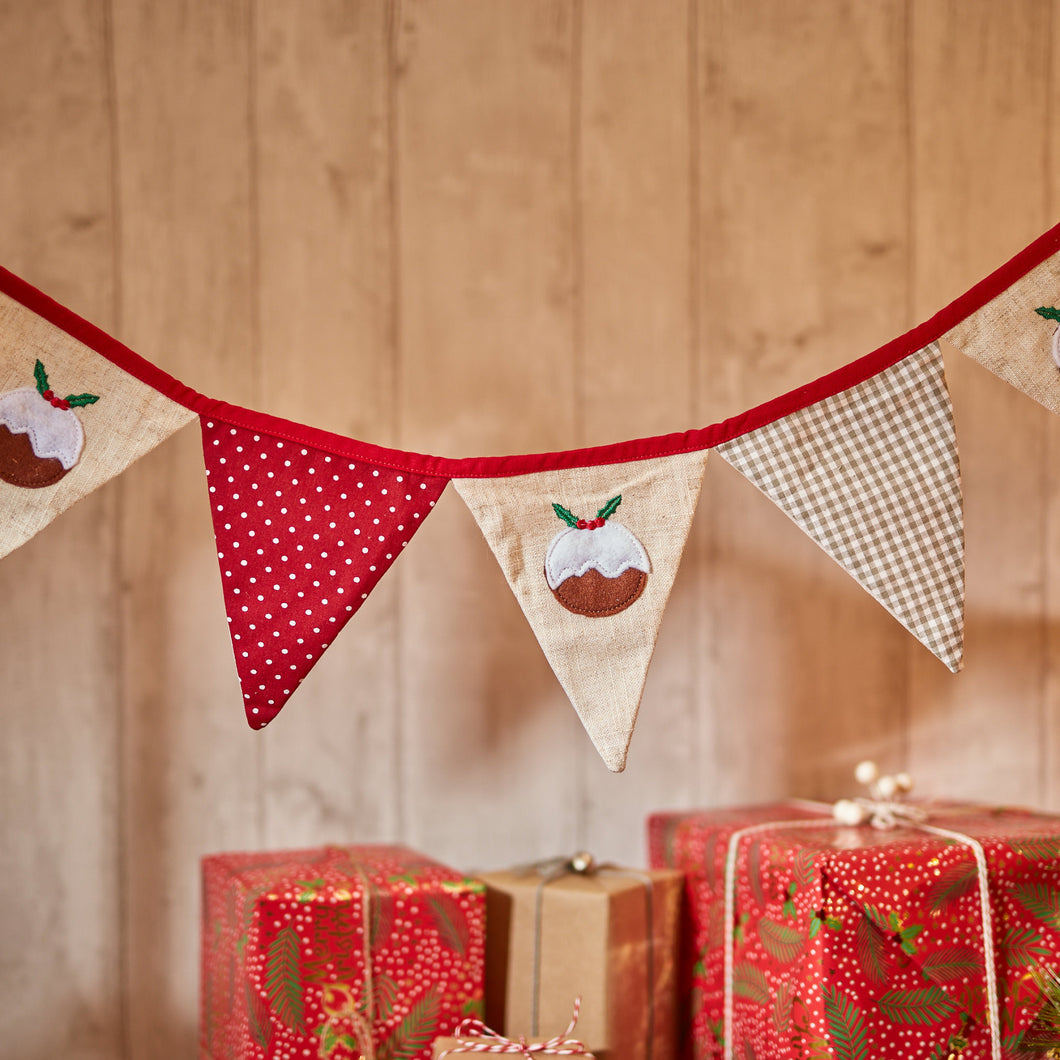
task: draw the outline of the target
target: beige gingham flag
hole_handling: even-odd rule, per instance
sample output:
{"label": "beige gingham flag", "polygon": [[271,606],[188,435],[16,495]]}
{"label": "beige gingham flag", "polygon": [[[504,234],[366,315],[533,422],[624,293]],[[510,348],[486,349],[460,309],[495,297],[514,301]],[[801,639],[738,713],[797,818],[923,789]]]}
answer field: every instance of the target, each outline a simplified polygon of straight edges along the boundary
{"label": "beige gingham flag", "polygon": [[891,613],[954,672],[960,670],[963,651],[963,609],[964,587],[962,498],[953,418],[939,347],[933,343],[862,383],[718,447],[717,452],[772,500]]}
{"label": "beige gingham flag", "polygon": [[35,535],[71,505],[119,473],[194,417],[193,412],[157,391],[8,295],[0,293],[0,512],[0,558]]}
{"label": "beige gingham flag", "polygon": [[944,339],[1002,379],[1031,397],[1055,413],[1060,413],[1060,254],[1054,254],[1007,287],[1002,292],[944,334]]}
{"label": "beige gingham flag", "polygon": [[648,667],[693,516],[708,454],[706,450],[647,460],[485,479],[453,479],[453,484],[467,504],[494,553],[547,658],[606,765],[616,773],[624,768]]}

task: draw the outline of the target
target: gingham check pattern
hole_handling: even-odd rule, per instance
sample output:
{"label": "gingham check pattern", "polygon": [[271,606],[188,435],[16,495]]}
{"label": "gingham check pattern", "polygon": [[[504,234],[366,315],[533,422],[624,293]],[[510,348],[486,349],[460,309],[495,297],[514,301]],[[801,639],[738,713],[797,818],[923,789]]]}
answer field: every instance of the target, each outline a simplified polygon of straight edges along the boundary
{"label": "gingham check pattern", "polygon": [[863,383],[717,447],[717,452],[772,500],[892,614],[954,672],[960,670],[963,651],[964,574],[962,497],[953,418],[939,347],[934,342]]}

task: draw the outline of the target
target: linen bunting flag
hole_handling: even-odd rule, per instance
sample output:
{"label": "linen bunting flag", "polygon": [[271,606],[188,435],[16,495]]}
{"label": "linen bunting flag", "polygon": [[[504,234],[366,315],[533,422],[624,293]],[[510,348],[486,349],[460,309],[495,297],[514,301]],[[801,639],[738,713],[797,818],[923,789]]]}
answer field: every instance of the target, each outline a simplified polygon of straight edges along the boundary
{"label": "linen bunting flag", "polygon": [[27,541],[78,500],[111,479],[195,417],[191,411],[98,354],[95,350],[7,294],[0,293],[0,512],[0,558]]}
{"label": "linen bunting flag", "polygon": [[343,456],[226,421],[213,414],[200,417],[210,502],[231,639],[248,722],[259,729],[272,720],[423,523],[448,482],[445,477],[415,475]]}
{"label": "linen bunting flag", "polygon": [[1060,254],[1054,254],[1008,286],[983,306],[960,321],[942,336],[960,351],[1055,413],[1060,413]]}
{"label": "linen bunting flag", "polygon": [[452,482],[477,521],[546,656],[597,749],[611,772],[623,771],[650,660],[695,509],[707,457],[706,450],[648,460],[556,470],[493,479],[457,478]]}
{"label": "linen bunting flag", "polygon": [[954,672],[960,670],[963,650],[963,605],[964,591],[962,499],[953,417],[938,344],[933,343],[861,383],[717,447],[717,452],[772,500],[895,617]]}

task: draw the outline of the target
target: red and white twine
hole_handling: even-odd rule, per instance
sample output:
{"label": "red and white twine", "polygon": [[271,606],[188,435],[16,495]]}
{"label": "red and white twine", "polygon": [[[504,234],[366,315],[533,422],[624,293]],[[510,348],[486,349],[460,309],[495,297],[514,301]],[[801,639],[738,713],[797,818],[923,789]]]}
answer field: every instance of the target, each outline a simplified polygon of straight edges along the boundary
{"label": "red and white twine", "polygon": [[480,1019],[470,1018],[463,1020],[456,1030],[457,1043],[438,1054],[437,1060],[442,1060],[447,1055],[457,1053],[484,1053],[518,1055],[531,1058],[534,1054],[552,1056],[575,1055],[589,1057],[593,1056],[583,1043],[571,1037],[576,1025],[580,1009],[580,997],[575,999],[571,1021],[563,1033],[547,1040],[539,1042],[528,1042],[524,1035],[515,1040],[507,1038],[487,1026]]}

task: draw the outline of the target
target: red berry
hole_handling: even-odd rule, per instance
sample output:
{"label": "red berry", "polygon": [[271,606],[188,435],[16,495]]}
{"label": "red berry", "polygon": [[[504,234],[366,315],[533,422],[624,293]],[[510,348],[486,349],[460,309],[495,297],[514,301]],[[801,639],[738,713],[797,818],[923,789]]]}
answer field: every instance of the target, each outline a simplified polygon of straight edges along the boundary
{"label": "red berry", "polygon": [[54,397],[54,392],[50,389],[46,389],[42,394],[42,396],[45,400],[52,401]]}
{"label": "red berry", "polygon": [[579,519],[576,524],[577,529],[585,529],[589,528],[589,523],[583,519]]}

